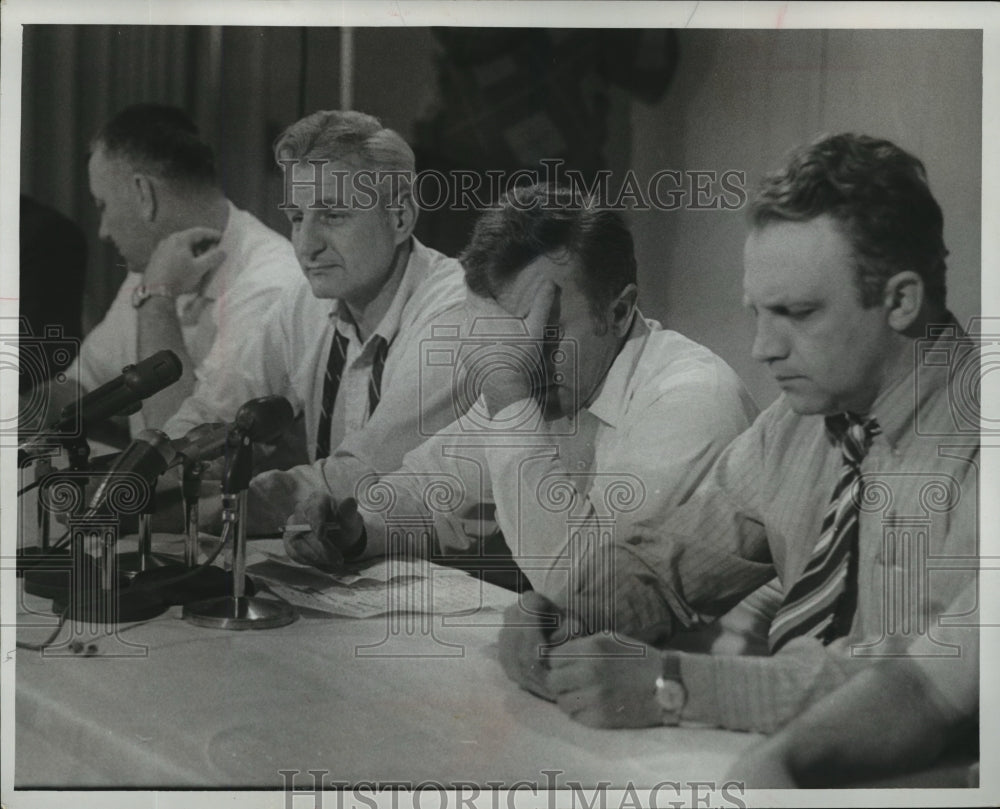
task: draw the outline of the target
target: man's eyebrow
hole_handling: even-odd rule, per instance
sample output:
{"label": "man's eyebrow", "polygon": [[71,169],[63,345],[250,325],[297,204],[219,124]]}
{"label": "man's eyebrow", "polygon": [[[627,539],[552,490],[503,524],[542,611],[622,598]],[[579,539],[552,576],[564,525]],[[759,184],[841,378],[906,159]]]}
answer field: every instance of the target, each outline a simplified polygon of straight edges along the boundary
{"label": "man's eyebrow", "polygon": [[314,207],[347,209],[348,205],[344,202],[342,197],[334,192],[329,193],[323,193],[318,199],[314,197],[311,205]]}

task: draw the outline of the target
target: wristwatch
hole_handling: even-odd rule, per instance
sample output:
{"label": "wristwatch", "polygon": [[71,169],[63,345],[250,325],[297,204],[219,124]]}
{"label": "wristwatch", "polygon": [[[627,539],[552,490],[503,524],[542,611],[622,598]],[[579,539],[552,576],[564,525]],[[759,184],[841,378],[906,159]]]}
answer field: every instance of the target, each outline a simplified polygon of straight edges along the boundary
{"label": "wristwatch", "polygon": [[687,701],[687,694],[681,675],[681,659],[678,653],[671,651],[662,651],[661,656],[661,673],[655,680],[656,700],[660,708],[662,725],[675,726],[680,723],[682,711]]}
{"label": "wristwatch", "polygon": [[171,298],[171,296],[164,292],[150,291],[145,284],[139,284],[133,289],[131,299],[131,304],[135,309],[139,309],[150,298],[155,296]]}

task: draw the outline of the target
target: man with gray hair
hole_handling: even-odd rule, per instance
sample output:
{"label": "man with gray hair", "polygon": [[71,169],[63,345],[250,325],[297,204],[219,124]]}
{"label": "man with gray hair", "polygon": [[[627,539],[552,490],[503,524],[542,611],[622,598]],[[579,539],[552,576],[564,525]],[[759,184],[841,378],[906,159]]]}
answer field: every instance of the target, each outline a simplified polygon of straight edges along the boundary
{"label": "man with gray hair", "polygon": [[[430,336],[431,324],[462,322],[465,291],[460,263],[420,244],[412,235],[419,211],[410,189],[415,169],[413,152],[402,138],[373,117],[356,111],[318,111],[289,126],[277,139],[274,151],[285,177],[285,198],[281,206],[291,223],[291,238],[304,278],[284,293],[268,319],[246,336],[233,377],[223,386],[206,377],[164,430],[174,438],[207,421],[229,421],[246,400],[267,395],[285,396],[304,420],[308,457],[289,471],[273,470],[257,476],[251,487],[249,506],[256,531],[281,527],[305,493],[333,486],[350,488],[365,472],[396,469],[404,454],[420,442],[421,428],[438,430],[453,419],[449,369],[420,368],[421,341]],[[424,378],[423,386],[434,394],[417,401],[421,372],[442,374],[439,382]]]}

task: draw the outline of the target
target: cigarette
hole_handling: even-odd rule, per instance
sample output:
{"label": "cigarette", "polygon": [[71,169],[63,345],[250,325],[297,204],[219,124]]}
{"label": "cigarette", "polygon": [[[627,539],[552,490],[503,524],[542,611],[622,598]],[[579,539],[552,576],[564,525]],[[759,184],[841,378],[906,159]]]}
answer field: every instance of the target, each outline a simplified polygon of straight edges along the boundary
{"label": "cigarette", "polygon": [[294,532],[308,532],[312,530],[312,526],[308,524],[290,524],[283,527],[283,532],[287,533]]}

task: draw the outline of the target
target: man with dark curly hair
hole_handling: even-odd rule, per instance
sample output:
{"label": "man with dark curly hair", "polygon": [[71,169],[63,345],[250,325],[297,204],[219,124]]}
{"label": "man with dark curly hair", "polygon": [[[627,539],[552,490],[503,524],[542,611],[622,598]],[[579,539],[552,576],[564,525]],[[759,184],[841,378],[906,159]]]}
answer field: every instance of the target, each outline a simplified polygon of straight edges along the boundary
{"label": "man with dark curly hair", "polygon": [[[978,426],[977,403],[964,396],[959,368],[979,369],[975,348],[945,308],[943,218],[919,160],[888,141],[844,134],[822,138],[794,152],[784,168],[766,177],[752,205],[744,258],[745,303],[757,320],[753,356],[767,366],[784,394],[723,452],[696,492],[682,507],[651,516],[585,563],[566,603],[589,604],[602,599],[614,605],[610,616],[582,614],[533,596],[525,608],[512,608],[501,636],[501,657],[510,676],[536,691],[541,670],[545,687],[567,713],[588,725],[618,727],[687,722],[770,732],[875,659],[906,654],[917,638],[929,635],[976,566]],[[682,632],[709,622],[777,574],[783,595],[769,628],[769,655],[720,656],[656,649],[683,640]],[[627,648],[605,630],[636,633],[652,645]],[[558,639],[543,629],[552,613],[565,619]],[[573,634],[599,633],[551,648],[568,630]],[[948,570],[927,570],[946,556]]]}

